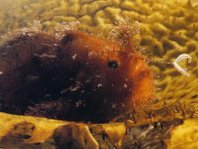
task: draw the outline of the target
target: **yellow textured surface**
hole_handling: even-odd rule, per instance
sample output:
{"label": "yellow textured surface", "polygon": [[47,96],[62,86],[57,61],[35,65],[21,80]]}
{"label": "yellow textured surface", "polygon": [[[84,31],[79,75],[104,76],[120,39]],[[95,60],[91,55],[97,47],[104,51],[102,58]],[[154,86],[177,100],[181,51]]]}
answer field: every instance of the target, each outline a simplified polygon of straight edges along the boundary
{"label": "yellow textured surface", "polygon": [[186,120],[184,124],[179,126],[172,131],[172,136],[170,140],[169,147],[171,149],[194,149],[198,148],[198,120],[196,119],[189,119],[191,120]]}
{"label": "yellow textured surface", "polygon": [[[54,130],[62,125],[67,124],[69,123],[67,122],[59,121],[44,119],[46,118],[40,118],[28,117],[18,116],[6,114],[0,113],[0,129],[1,127],[0,139],[4,136],[6,136],[8,132],[10,132],[16,125],[27,122],[31,122],[32,124],[37,126],[37,127],[33,133],[31,138],[30,142],[40,142],[44,141],[50,137],[53,133]],[[49,129],[44,129],[47,128]]]}
{"label": "yellow textured surface", "polygon": [[[115,22],[120,20],[120,18],[127,18],[132,21],[138,21],[140,24],[140,43],[141,49],[137,49],[149,57],[151,61],[150,66],[155,74],[156,94],[157,98],[152,103],[146,111],[156,111],[162,109],[166,109],[165,115],[176,115],[178,114],[183,117],[188,117],[197,116],[198,112],[198,40],[198,15],[197,0],[47,0],[6,0],[8,1],[0,0],[0,34],[4,34],[15,29],[28,26],[28,24],[31,24],[33,19],[40,20],[44,31],[53,31],[57,25],[63,22],[79,21],[81,28],[87,31],[90,31],[97,35],[101,34],[105,37],[109,37],[109,32],[111,28],[116,26]],[[188,71],[190,73],[190,77],[185,76],[176,71],[172,64],[171,64],[176,57],[182,53],[186,53],[192,56],[193,59]],[[164,115],[156,112],[154,115]],[[184,62],[182,65],[185,66]]]}
{"label": "yellow textured surface", "polygon": [[[82,123],[68,122],[66,121],[52,120],[44,118],[37,118],[29,116],[20,116],[2,113],[0,111],[0,147],[6,148],[4,149],[11,148],[15,148],[17,145],[20,149],[25,146],[28,148],[35,148],[39,148],[33,145],[36,144],[43,144],[42,148],[55,148],[55,144],[53,142],[56,137],[55,135],[60,135],[65,143],[66,142],[73,139],[74,143],[79,143],[80,148],[91,149],[99,149],[99,143],[104,146],[101,148],[107,148],[102,142],[97,136],[106,135],[109,139],[112,144],[118,148],[122,147],[122,140],[126,132],[127,126],[123,123],[99,124],[92,124],[86,125]],[[22,138],[26,136],[29,138]],[[15,141],[12,144],[11,141]],[[50,146],[44,146],[48,144]],[[17,138],[19,139],[17,143]]]}

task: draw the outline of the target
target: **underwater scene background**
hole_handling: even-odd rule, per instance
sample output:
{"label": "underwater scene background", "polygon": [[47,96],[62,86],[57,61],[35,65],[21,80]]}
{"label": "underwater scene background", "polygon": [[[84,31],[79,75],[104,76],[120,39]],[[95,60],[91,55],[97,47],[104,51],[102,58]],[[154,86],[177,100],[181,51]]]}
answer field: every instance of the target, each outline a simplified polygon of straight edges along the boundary
{"label": "underwater scene background", "polygon": [[[112,28],[116,28],[120,22],[129,25],[131,24],[133,29],[134,22],[138,22],[138,28],[139,32],[134,34],[131,38],[137,50],[147,56],[150,68],[154,74],[155,98],[144,108],[146,117],[158,120],[162,120],[176,118],[182,119],[195,118],[198,116],[198,12],[198,1],[194,0],[110,0],[26,0],[8,0],[6,1],[0,0],[0,43],[4,42],[6,34],[25,27],[31,27],[34,25],[44,31],[55,33],[59,29],[61,25],[66,23],[77,22],[78,28],[87,32],[109,39]],[[185,53],[189,54],[192,58],[192,63],[182,62],[180,65],[188,68],[189,77],[181,74],[176,70],[172,63],[179,55]],[[114,121],[121,121],[127,118],[128,115],[124,114]],[[192,120],[195,121],[192,125],[196,127],[196,120]],[[138,119],[138,112],[134,119]]]}

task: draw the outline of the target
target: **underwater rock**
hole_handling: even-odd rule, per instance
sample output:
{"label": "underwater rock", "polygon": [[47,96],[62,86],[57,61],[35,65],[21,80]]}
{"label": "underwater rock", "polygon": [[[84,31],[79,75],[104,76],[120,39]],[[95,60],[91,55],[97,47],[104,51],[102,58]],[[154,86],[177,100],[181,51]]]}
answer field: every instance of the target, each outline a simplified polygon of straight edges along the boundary
{"label": "underwater rock", "polygon": [[146,103],[152,98],[153,85],[152,74],[147,65],[144,57],[136,51],[132,49],[126,49],[113,42],[107,41],[79,31],[66,31],[64,35],[59,39],[49,34],[41,32],[27,32],[19,35],[13,39],[7,42],[0,47],[0,70],[1,72],[0,79],[1,111],[10,113],[30,115],[65,120],[85,121],[98,122],[107,122],[124,112],[133,110],[137,107]]}
{"label": "underwater rock", "polygon": [[168,146],[170,148],[175,148],[186,149],[190,149],[197,148],[198,147],[198,143],[197,139],[198,137],[197,133],[198,129],[197,125],[198,123],[198,119],[196,118],[191,118],[193,119],[189,119],[185,120],[183,124],[178,126],[171,131],[171,137]]}
{"label": "underwater rock", "polygon": [[9,149],[14,148],[21,149],[25,147],[27,149],[36,149],[40,148],[45,149],[61,149],[65,148],[74,149],[111,149],[118,148],[116,149],[144,148],[161,148],[163,149],[167,147],[168,140],[170,137],[170,130],[174,127],[179,125],[184,121],[180,119],[168,119],[161,121],[152,121],[145,123],[135,123],[131,124],[122,122],[123,123],[96,124],[86,124],[56,120],[52,120],[44,118],[39,118],[27,116],[19,116],[2,113],[0,111],[0,148]]}

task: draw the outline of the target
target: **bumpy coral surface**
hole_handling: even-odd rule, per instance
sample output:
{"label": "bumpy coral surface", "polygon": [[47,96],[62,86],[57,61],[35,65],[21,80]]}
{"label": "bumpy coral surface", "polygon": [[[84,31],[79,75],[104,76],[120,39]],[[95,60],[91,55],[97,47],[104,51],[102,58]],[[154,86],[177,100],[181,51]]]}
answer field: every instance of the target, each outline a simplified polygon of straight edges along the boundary
{"label": "bumpy coral surface", "polygon": [[[116,26],[116,22],[122,18],[128,18],[133,21],[138,21],[140,26],[140,35],[134,36],[134,40],[139,40],[141,48],[139,50],[149,57],[151,68],[156,75],[155,80],[157,98],[147,107],[145,107],[145,113],[147,117],[156,119],[156,117],[161,119],[165,116],[182,117],[182,118],[195,117],[197,116],[197,102],[198,96],[197,92],[198,82],[198,68],[197,64],[198,54],[198,46],[197,42],[198,38],[198,27],[197,0],[154,0],[156,1],[147,0],[74,0],[70,1],[66,0],[51,0],[47,1],[41,0],[21,0],[20,2],[16,0],[9,0],[5,1],[1,0],[0,11],[0,31],[1,35],[18,28],[25,27],[32,22],[33,18],[39,20],[43,26],[42,30],[51,32],[58,25],[63,22],[80,21],[80,26],[83,30],[92,32],[95,34],[102,34],[103,37],[109,37],[110,30]],[[183,76],[173,67],[172,63],[176,57],[183,53],[186,53],[193,57],[192,63],[188,66],[190,77]],[[186,63],[181,63],[182,67],[186,67]],[[118,120],[123,120],[123,116]]]}

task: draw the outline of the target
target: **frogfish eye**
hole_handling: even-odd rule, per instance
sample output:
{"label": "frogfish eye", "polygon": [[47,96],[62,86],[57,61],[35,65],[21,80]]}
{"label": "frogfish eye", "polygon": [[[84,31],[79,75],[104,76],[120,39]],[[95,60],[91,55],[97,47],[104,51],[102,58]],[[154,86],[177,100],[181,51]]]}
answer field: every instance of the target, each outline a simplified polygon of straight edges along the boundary
{"label": "frogfish eye", "polygon": [[118,67],[118,62],[116,61],[109,61],[108,64],[107,64],[109,68],[113,68],[114,69]]}

